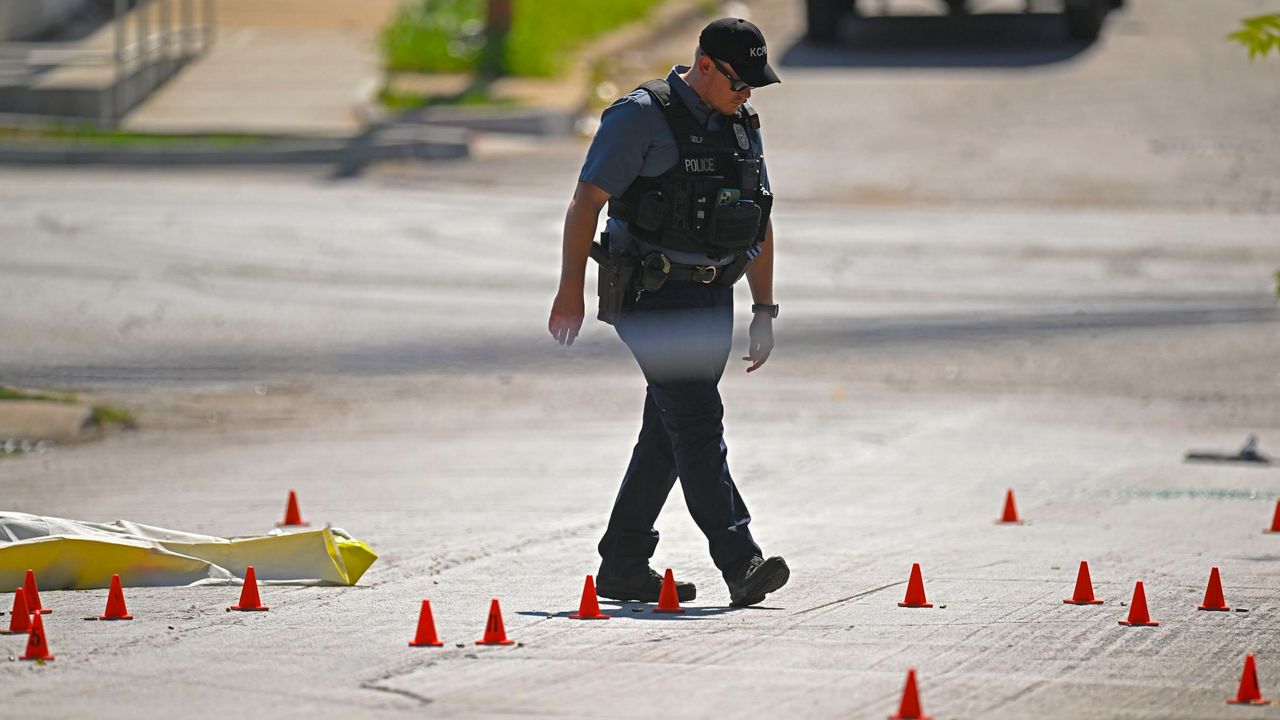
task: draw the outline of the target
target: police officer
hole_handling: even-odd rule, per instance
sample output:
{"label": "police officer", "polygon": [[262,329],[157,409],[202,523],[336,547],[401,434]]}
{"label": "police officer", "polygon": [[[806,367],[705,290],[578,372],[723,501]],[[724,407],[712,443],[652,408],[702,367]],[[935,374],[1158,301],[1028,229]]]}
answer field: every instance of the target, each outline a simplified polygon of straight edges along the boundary
{"label": "police officer", "polygon": [[[773,237],[769,214],[773,202],[763,158],[759,116],[748,102],[753,90],[780,81],[768,63],[765,39],[755,24],[727,17],[709,24],[701,33],[692,66],[675,66],[665,79],[648,82],[605,109],[566,215],[560,283],[547,328],[559,343],[571,346],[583,323],[585,268],[589,255],[600,261],[600,318],[611,323],[632,352],[647,382],[643,424],[598,551],[603,559],[595,582],[599,596],[622,600],[657,601],[662,578],[648,565],[659,539],[654,524],[678,476],[690,514],[708,540],[711,557],[727,583],[732,606],[754,605],[786,583],[790,571],[781,556],[765,559],[748,528],[751,518],[728,470],[719,382],[731,350],[734,282],[746,275],[753,298],[747,373],[761,368],[773,349],[772,321],[779,312],[772,295]],[[609,216],[601,245],[593,244],[599,213],[607,202]],[[697,595],[693,583],[677,582],[679,600],[690,601]]]}

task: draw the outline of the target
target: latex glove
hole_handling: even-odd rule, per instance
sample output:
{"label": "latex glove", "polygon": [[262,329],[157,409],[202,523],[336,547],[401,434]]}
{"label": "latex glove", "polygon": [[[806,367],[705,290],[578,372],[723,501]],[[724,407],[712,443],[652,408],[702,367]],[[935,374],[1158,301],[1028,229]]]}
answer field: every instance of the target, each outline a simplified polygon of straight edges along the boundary
{"label": "latex glove", "polygon": [[749,354],[741,359],[753,363],[745,371],[749,373],[761,367],[768,359],[774,347],[774,338],[772,328],[772,317],[766,313],[756,313],[750,326],[749,337],[750,335]]}

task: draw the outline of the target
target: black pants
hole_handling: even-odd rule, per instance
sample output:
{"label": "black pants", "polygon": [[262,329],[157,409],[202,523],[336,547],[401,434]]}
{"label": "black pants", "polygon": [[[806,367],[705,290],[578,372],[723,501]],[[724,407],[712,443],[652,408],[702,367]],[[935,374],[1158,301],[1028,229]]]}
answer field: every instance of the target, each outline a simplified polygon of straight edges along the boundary
{"label": "black pants", "polygon": [[648,383],[641,431],[615,501],[607,529],[598,547],[603,560],[600,574],[626,574],[645,570],[660,538],[654,524],[678,476],[690,514],[708,540],[712,559],[723,574],[738,573],[751,557],[762,554],[749,532],[750,515],[730,475],[723,435],[723,407],[718,388],[731,348],[733,321],[733,288],[674,280],[656,292],[643,294],[633,310],[615,324],[619,335],[630,348]]}

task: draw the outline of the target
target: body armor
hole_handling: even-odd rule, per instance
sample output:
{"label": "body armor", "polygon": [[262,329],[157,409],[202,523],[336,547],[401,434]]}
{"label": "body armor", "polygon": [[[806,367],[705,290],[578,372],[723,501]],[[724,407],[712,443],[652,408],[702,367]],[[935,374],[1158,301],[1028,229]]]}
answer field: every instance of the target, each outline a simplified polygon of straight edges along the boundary
{"label": "body armor", "polygon": [[637,177],[621,196],[609,199],[609,216],[626,222],[631,233],[644,241],[670,250],[701,253],[716,259],[743,253],[763,241],[773,197],[761,187],[761,152],[754,144],[753,131],[760,127],[759,114],[747,103],[720,129],[712,132],[703,126],[665,80],[656,80],[640,85],[660,107],[676,141],[680,157],[672,168],[658,177]]}

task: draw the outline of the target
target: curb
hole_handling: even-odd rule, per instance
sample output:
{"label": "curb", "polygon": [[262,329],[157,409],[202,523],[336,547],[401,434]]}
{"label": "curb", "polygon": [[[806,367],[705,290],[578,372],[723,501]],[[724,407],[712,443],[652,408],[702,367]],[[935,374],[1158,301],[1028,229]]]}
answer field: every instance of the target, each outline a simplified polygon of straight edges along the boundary
{"label": "curb", "polygon": [[575,130],[579,113],[562,110],[520,108],[487,110],[470,108],[442,108],[414,111],[396,118],[396,122],[428,128],[442,128],[461,129],[479,132],[531,135],[545,137],[561,137],[571,135]]}
{"label": "curb", "polygon": [[319,164],[361,164],[390,159],[409,158],[431,160],[463,159],[470,156],[469,133],[461,129],[445,127],[391,127],[376,136],[333,139],[288,139],[270,140],[243,147],[227,148],[186,146],[174,148],[152,147],[122,148],[97,148],[80,143],[28,143],[0,146],[0,164],[19,165],[118,165],[129,166]]}

